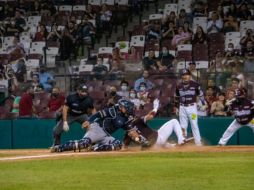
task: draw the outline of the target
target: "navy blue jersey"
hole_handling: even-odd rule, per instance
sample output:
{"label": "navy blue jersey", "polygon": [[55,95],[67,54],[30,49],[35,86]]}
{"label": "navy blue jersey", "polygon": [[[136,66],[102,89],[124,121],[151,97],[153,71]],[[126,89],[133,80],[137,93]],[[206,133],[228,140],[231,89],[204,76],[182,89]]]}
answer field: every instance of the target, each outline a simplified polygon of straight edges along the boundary
{"label": "navy blue jersey", "polygon": [[132,120],[134,118],[131,116],[126,116],[125,114],[121,113],[118,106],[112,106],[114,107],[106,108],[96,113],[90,117],[88,121],[91,123],[94,122],[98,123],[104,130],[106,132],[109,134],[111,134],[115,132],[117,130],[121,128],[124,130],[130,130],[132,126],[128,125]]}
{"label": "navy blue jersey", "polygon": [[66,99],[65,105],[69,107],[69,114],[73,116],[78,116],[84,114],[89,114],[89,108],[90,110],[94,108],[93,103],[93,99],[91,97],[87,96],[85,98],[81,98],[78,94],[79,93],[73,93],[75,94],[70,94]]}
{"label": "navy blue jersey", "polygon": [[186,84],[182,82],[177,86],[175,96],[179,99],[179,103],[182,104],[191,104],[196,103],[197,99],[197,96],[199,96],[203,104],[205,104],[204,95],[199,84],[193,81],[188,81],[190,82]]}

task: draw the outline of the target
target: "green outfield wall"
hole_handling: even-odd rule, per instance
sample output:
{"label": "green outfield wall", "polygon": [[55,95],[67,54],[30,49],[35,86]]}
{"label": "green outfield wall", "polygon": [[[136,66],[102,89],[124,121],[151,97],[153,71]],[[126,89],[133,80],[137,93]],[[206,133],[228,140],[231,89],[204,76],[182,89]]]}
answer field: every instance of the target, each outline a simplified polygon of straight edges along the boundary
{"label": "green outfield wall", "polygon": [[[43,119],[16,119],[14,120],[0,120],[0,149],[12,149],[35,148],[49,148],[52,144],[52,130],[55,124],[55,120]],[[204,117],[199,119],[199,126],[202,138],[205,143],[209,145],[216,145],[224,132],[229,125],[234,119],[230,117]],[[254,134],[252,130],[247,127],[243,127],[231,138],[228,144],[231,145],[254,145]],[[62,143],[69,140],[73,140],[82,138],[85,132],[78,123],[75,123],[70,126],[70,130],[68,133],[64,133],[62,137]],[[149,121],[149,126],[155,129],[157,129],[165,123],[169,118],[158,118],[153,120]],[[118,139],[122,139],[124,134],[123,130],[119,130],[112,135]],[[174,141],[176,137],[174,135],[168,139]],[[189,134],[191,137],[191,131],[189,126]]]}

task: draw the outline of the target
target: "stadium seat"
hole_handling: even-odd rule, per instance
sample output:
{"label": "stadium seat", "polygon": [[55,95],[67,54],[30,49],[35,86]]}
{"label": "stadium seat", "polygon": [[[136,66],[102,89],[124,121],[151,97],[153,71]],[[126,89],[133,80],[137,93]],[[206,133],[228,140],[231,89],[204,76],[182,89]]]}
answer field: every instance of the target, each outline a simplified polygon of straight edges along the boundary
{"label": "stadium seat", "polygon": [[98,57],[107,58],[111,58],[112,57],[113,49],[112,47],[100,47],[98,51]]}
{"label": "stadium seat", "polygon": [[150,14],[149,17],[149,21],[157,21],[161,22],[163,15],[161,14]]}
{"label": "stadium seat", "polygon": [[28,16],[27,23],[29,25],[34,26],[38,26],[41,21],[41,16]]}
{"label": "stadium seat", "polygon": [[143,56],[145,44],[145,36],[143,35],[135,35],[137,36],[132,36],[131,39],[130,43],[130,47],[134,46],[136,50],[139,54],[139,58],[140,57],[142,58]]}
{"label": "stadium seat", "polygon": [[86,6],[84,5],[74,5],[72,11],[72,15],[76,17],[77,19],[78,17],[82,18],[85,13],[86,10]]}
{"label": "stadium seat", "polygon": [[40,64],[40,60],[38,59],[28,59],[26,62],[26,64],[27,70],[39,68]]}
{"label": "stadium seat", "polygon": [[84,65],[80,65],[79,68],[79,74],[81,75],[85,75],[90,74],[94,67],[94,65],[86,64]]}
{"label": "stadium seat", "polygon": [[197,26],[201,26],[204,32],[206,33],[207,31],[207,17],[194,17],[193,20],[193,31],[196,32],[196,30]]}
{"label": "stadium seat", "polygon": [[101,0],[88,0],[88,4],[91,4],[92,8],[93,11],[97,13],[100,11],[101,7]]}
{"label": "stadium seat", "polygon": [[247,29],[252,29],[253,32],[254,28],[254,20],[243,20],[245,21],[240,21],[240,30],[241,36],[244,36],[246,32]]}
{"label": "stadium seat", "polygon": [[177,57],[180,59],[184,59],[186,61],[192,61],[192,45],[190,44],[185,44],[181,45],[178,45],[177,48]]}
{"label": "stadium seat", "polygon": [[115,4],[117,4],[123,6],[128,6],[128,0],[115,0]]}
{"label": "stadium seat", "polygon": [[40,49],[40,50],[44,48],[46,44],[46,42],[44,41],[35,41],[37,42],[32,42],[31,44],[31,48],[33,48]]}
{"label": "stadium seat", "polygon": [[226,33],[225,42],[225,50],[227,50],[228,46],[229,43],[233,43],[234,45],[234,49],[240,49],[240,45],[241,33],[239,32],[228,32]]}
{"label": "stadium seat", "polygon": [[115,4],[114,0],[101,0],[101,5],[104,4],[106,4],[108,8],[108,9],[112,11],[114,8],[114,4]]}
{"label": "stadium seat", "polygon": [[192,1],[193,0],[178,0],[178,8],[179,12],[181,9],[185,9],[186,13],[191,13],[191,7],[190,9]]}
{"label": "stadium seat", "polygon": [[163,14],[164,17],[170,14],[172,11],[176,13],[177,15],[178,13],[178,4],[177,4],[169,3],[171,4],[166,4],[164,5]]}
{"label": "stadium seat", "polygon": [[72,11],[72,6],[70,5],[60,5],[58,8],[58,14],[63,15],[70,15],[70,14]]}
{"label": "stadium seat", "polygon": [[47,44],[48,47],[55,47],[60,48],[60,43],[55,41],[48,41]]}

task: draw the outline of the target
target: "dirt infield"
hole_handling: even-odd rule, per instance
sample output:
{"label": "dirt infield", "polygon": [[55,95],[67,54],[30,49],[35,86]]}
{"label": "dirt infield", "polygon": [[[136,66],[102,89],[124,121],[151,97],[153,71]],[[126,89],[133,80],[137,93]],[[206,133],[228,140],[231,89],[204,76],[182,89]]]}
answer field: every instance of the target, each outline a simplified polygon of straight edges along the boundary
{"label": "dirt infield", "polygon": [[204,146],[200,147],[192,146],[186,146],[182,147],[177,147],[165,149],[152,149],[144,151],[142,151],[138,148],[134,148],[134,147],[127,150],[123,150],[115,152],[72,152],[56,153],[52,153],[47,149],[26,149],[4,150],[0,150],[0,161],[10,161],[19,160],[48,159],[52,159],[64,157],[74,157],[96,155],[125,155],[138,154],[136,153],[143,154],[150,153],[163,152],[167,153],[174,152],[253,152],[254,154],[254,146],[226,146],[222,147],[212,146]]}

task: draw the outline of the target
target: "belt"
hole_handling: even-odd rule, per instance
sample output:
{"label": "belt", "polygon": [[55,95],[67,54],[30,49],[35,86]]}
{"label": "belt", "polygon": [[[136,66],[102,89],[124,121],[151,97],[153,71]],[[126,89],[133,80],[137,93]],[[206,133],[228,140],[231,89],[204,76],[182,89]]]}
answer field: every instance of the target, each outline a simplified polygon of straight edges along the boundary
{"label": "belt", "polygon": [[180,103],[181,106],[189,107],[190,106],[194,106],[194,103],[186,104]]}

